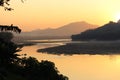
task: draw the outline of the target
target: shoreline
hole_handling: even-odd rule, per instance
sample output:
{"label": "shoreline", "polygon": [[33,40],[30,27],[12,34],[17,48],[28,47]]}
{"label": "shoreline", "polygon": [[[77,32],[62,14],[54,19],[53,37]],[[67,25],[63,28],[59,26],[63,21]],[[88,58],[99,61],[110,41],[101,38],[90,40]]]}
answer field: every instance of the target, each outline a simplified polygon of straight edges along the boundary
{"label": "shoreline", "polygon": [[120,42],[106,42],[108,43],[104,42],[99,42],[101,43],[97,42],[90,42],[86,43],[68,43],[65,45],[58,46],[41,49],[38,49],[37,52],[39,52],[51,54],[61,55],[62,54],[68,55],[77,54],[92,54],[90,55],[94,54],[98,54],[102,55],[107,54],[120,54]]}

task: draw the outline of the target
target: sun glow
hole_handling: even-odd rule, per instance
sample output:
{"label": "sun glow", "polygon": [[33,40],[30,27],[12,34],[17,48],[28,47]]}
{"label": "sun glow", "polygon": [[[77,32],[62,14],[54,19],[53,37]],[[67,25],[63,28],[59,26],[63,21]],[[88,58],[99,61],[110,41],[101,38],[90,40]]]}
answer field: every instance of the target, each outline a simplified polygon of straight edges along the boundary
{"label": "sun glow", "polygon": [[116,14],[115,19],[116,23],[119,19],[120,21],[120,13],[118,14]]}

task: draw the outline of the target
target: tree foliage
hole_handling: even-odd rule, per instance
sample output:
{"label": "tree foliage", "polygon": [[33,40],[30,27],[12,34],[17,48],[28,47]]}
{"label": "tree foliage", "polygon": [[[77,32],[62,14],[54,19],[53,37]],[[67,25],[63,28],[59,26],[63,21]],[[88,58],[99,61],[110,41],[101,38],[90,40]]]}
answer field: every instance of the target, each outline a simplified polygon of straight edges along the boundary
{"label": "tree foliage", "polygon": [[4,7],[4,9],[9,11],[14,10],[10,7],[8,6],[10,5],[9,2],[11,0],[0,0],[0,6]]}
{"label": "tree foliage", "polygon": [[11,41],[11,40],[13,37],[12,33],[8,32],[3,32],[1,33],[0,34],[0,63],[1,67],[3,65],[11,64],[12,63],[17,59],[18,59],[16,52],[19,52],[20,51],[22,47],[19,46]]}
{"label": "tree foliage", "polygon": [[6,31],[4,32],[9,31],[10,31],[18,33],[21,33],[22,30],[17,26],[13,26],[13,24],[9,25],[11,26],[5,25],[0,25],[0,30],[1,32]]}
{"label": "tree foliage", "polygon": [[[10,11],[15,9],[11,8],[9,2],[12,0],[0,0],[0,5],[2,8],[3,6],[5,10]],[[22,2],[24,1],[22,0],[21,0]]]}
{"label": "tree foliage", "polygon": [[19,59],[18,56],[19,55],[15,53],[21,50],[21,47],[12,42],[11,39],[13,38],[13,34],[9,32],[0,32],[0,80],[6,80],[7,73],[7,71],[8,73],[7,68],[11,67],[9,66],[11,65]]}
{"label": "tree foliage", "polygon": [[68,80],[68,77],[65,76],[61,74],[59,74],[59,72],[55,66],[55,64],[53,62],[49,61],[45,60],[47,61],[43,61],[43,59],[40,63],[36,58],[32,57],[28,57],[28,58],[25,57],[23,58],[19,61],[19,64],[22,68],[22,70],[18,69],[21,70],[16,72],[22,73],[20,74],[24,76],[22,77],[24,77],[28,80]]}
{"label": "tree foliage", "polygon": [[9,64],[15,61],[18,57],[16,56],[19,56],[15,53],[21,51],[21,48],[23,47],[19,46],[11,41],[13,37],[13,34],[10,32],[6,32],[9,31],[13,31],[17,33],[20,33],[21,31],[21,29],[17,27],[12,25],[10,26],[0,25],[0,32],[1,30],[0,35],[0,65],[4,65],[2,64],[6,65],[4,64]]}

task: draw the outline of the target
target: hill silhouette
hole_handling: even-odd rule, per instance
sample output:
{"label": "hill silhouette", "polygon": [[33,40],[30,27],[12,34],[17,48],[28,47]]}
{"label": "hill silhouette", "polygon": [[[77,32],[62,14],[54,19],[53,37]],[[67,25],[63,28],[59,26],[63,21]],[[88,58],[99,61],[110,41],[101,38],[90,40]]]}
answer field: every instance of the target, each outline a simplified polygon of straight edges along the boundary
{"label": "hill silhouette", "polygon": [[76,34],[77,34],[86,30],[87,29],[89,29],[97,27],[97,25],[90,24],[84,21],[80,21],[82,22],[74,22],[63,26],[55,29],[50,28],[42,30],[40,29],[35,30],[28,32],[23,32],[18,36],[24,36],[39,37],[57,37],[55,36],[60,37],[67,37],[68,38],[69,36],[69,39],[71,35]]}
{"label": "hill silhouette", "polygon": [[108,23],[102,26],[95,29],[90,29],[85,31],[80,34],[74,35],[71,36],[73,41],[81,40],[81,41],[96,40],[108,41],[115,40],[120,40],[120,20],[117,22],[110,21],[109,23]]}

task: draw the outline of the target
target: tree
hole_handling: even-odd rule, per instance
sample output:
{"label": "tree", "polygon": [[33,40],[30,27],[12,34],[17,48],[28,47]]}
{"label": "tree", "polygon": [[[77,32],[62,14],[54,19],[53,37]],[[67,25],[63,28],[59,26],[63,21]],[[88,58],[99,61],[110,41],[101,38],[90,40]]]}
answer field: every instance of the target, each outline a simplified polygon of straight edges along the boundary
{"label": "tree", "polygon": [[8,31],[12,31],[17,33],[21,33],[21,29],[17,26],[13,26],[13,24],[10,25],[12,26],[4,25],[0,25],[0,31],[6,31],[4,32]]}
{"label": "tree", "polygon": [[8,74],[8,70],[6,69],[11,68],[9,67],[15,63],[15,62],[19,60],[18,55],[17,56],[16,52],[20,51],[22,47],[19,46],[11,41],[12,37],[13,39],[13,34],[9,32],[0,32],[0,80],[6,80],[7,74]]}
{"label": "tree", "polygon": [[0,39],[5,41],[10,42],[14,36],[13,35],[11,32],[0,32]]}
{"label": "tree", "polygon": [[[3,38],[0,38],[0,66],[7,66],[7,65],[12,63],[18,59],[18,54],[15,53],[21,51],[21,49],[23,47],[16,45],[18,44],[13,43],[10,39],[10,41],[4,39],[7,39],[5,37],[8,36],[8,32],[6,35],[4,33],[0,33],[0,34],[4,34],[4,37],[2,36],[0,36],[1,37]],[[11,39],[11,35],[10,33],[10,37]]]}
{"label": "tree", "polygon": [[10,5],[9,2],[11,0],[0,0],[0,6],[4,7],[4,9],[9,11],[14,10],[8,6]]}
{"label": "tree", "polygon": [[[43,61],[43,59],[40,63],[36,58],[30,57],[28,58],[24,57],[24,59],[23,57],[19,63],[22,68],[23,66],[23,70],[25,70],[19,73],[23,73],[21,74],[25,76],[24,77],[28,80],[68,80],[68,77],[65,76],[61,74],[59,74],[59,72],[55,66],[55,64],[53,62],[49,61],[45,60],[47,61]],[[19,72],[18,70],[17,72]]]}
{"label": "tree", "polygon": [[[9,1],[12,1],[10,0],[0,0],[0,6],[4,7],[5,10],[10,11],[14,9],[8,6],[10,6]],[[21,0],[22,2],[24,1],[22,0]]]}
{"label": "tree", "polygon": [[[7,80],[5,79],[6,77],[6,72],[8,71],[5,70],[5,66],[13,62],[14,62],[14,60],[18,58],[17,56],[19,55],[15,54],[17,51],[20,51],[20,46],[18,49],[18,46],[12,42],[11,41],[12,37],[13,39],[13,35],[10,33],[6,33],[4,32],[4,33],[0,33],[0,80]],[[21,31],[21,29],[20,29],[16,26],[11,25],[11,26],[0,25],[0,31],[2,32],[3,31],[12,31],[18,33],[22,32]],[[8,6],[10,5],[8,2],[11,0],[0,0],[0,6],[4,7],[4,9],[9,11],[14,10]],[[5,6],[6,4],[7,6]]]}

